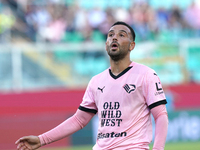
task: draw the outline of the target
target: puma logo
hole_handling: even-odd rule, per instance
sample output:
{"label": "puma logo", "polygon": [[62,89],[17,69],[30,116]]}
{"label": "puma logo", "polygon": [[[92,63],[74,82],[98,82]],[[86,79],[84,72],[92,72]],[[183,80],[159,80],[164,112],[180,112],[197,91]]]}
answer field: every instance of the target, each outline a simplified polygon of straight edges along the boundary
{"label": "puma logo", "polygon": [[104,86],[103,88],[99,88],[98,86],[98,90],[100,90],[103,94],[103,89],[106,87]]}

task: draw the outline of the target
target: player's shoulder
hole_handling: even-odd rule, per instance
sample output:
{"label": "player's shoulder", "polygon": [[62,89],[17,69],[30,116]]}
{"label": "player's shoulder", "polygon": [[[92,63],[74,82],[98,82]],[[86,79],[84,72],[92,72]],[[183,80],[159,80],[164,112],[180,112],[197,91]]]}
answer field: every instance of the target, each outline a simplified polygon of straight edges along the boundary
{"label": "player's shoulder", "polygon": [[134,62],[134,71],[136,71],[140,74],[143,74],[144,75],[148,73],[153,73],[154,74],[155,73],[156,74],[155,70],[154,70],[151,68],[143,64]]}

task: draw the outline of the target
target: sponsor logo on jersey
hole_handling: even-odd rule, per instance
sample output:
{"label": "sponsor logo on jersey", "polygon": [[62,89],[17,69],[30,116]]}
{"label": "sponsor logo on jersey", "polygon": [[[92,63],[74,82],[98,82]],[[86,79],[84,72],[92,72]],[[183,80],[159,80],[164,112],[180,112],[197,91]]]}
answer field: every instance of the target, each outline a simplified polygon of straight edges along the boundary
{"label": "sponsor logo on jersey", "polygon": [[127,136],[127,132],[123,132],[119,133],[112,132],[110,133],[98,133],[97,139],[110,138],[119,137],[123,137]]}
{"label": "sponsor logo on jersey", "polygon": [[162,91],[158,92],[157,93],[156,91],[155,96],[165,93]]}
{"label": "sponsor logo on jersey", "polygon": [[156,91],[155,96],[159,95],[164,93],[160,82],[156,82],[158,83],[154,83],[156,84],[156,88],[157,92]]}
{"label": "sponsor logo on jersey", "polygon": [[119,109],[120,107],[120,103],[118,102],[105,102],[103,105],[103,110],[101,112],[101,127],[108,126],[112,126],[110,127],[116,126],[120,127],[122,120],[121,118],[122,114],[121,110]]}
{"label": "sponsor logo on jersey", "polygon": [[132,93],[130,92],[135,91],[136,87],[134,84],[126,84],[122,87],[126,90],[127,93]]}
{"label": "sponsor logo on jersey", "polygon": [[159,82],[154,84],[156,84],[156,87],[157,91],[158,91],[162,90],[161,83]]}

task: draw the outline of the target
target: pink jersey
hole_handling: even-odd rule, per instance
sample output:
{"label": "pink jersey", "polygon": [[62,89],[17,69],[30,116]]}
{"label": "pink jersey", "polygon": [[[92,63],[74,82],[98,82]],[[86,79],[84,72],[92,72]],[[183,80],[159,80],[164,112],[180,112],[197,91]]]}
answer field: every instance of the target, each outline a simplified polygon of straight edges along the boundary
{"label": "pink jersey", "polygon": [[133,62],[132,62],[129,67],[122,72],[116,76],[112,74],[110,68],[99,74],[93,77],[89,83],[81,104],[79,108],[80,110],[94,113],[98,113],[99,122],[97,140],[93,150],[113,150],[111,149],[120,150],[124,149],[143,150],[149,150],[149,145],[152,140],[152,124],[150,114],[150,109],[162,104],[167,104],[166,100],[161,84],[160,80],[155,71],[146,66]]}

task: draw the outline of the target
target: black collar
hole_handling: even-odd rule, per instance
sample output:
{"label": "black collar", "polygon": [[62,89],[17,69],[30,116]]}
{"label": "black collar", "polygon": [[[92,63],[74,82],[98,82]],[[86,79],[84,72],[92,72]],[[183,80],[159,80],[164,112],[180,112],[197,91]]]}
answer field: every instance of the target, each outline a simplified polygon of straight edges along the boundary
{"label": "black collar", "polygon": [[122,71],[121,73],[116,76],[111,72],[111,69],[109,69],[109,72],[112,78],[116,79],[122,76],[123,75],[133,67],[131,66],[129,66],[129,67]]}

